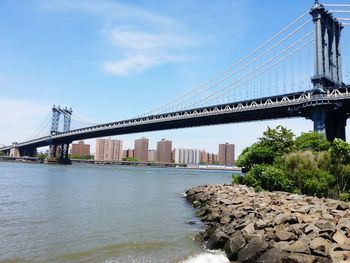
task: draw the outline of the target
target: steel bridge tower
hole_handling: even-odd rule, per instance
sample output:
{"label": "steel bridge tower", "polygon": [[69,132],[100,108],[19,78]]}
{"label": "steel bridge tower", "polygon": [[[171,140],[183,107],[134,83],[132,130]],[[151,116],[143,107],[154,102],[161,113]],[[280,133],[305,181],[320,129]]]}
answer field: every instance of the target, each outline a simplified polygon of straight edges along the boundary
{"label": "steel bridge tower", "polygon": [[[50,130],[51,135],[56,135],[60,133],[59,130],[60,119],[61,113],[63,116],[63,132],[70,131],[71,122],[72,108],[68,109],[67,107],[63,108],[54,105],[52,109],[51,132]],[[71,161],[68,156],[69,152],[69,144],[72,142],[64,141],[59,144],[54,144],[50,143],[49,152],[49,157],[46,162],[57,162],[61,164],[71,164]]]}
{"label": "steel bridge tower", "polygon": [[[311,79],[313,86],[313,96],[318,97],[316,96],[322,97],[322,94],[327,94],[330,90],[342,88],[346,85],[342,82],[342,64],[340,38],[343,27],[339,21],[320,4],[319,0],[316,0],[314,5],[311,10],[310,14],[312,15],[314,24],[315,45],[314,58],[314,75]],[[339,103],[335,104],[330,104],[326,105],[312,105],[308,110],[310,115],[308,116],[314,121],[314,130],[318,131],[325,134],[328,140],[333,141],[336,137],[345,140],[345,128],[348,115],[347,111],[342,107],[343,105]]]}

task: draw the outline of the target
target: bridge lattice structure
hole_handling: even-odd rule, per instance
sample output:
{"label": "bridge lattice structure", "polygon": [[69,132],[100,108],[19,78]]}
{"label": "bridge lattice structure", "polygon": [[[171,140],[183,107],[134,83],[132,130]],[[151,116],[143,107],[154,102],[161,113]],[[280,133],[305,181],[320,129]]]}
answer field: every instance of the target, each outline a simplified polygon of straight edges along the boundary
{"label": "bridge lattice structure", "polygon": [[[349,81],[350,75],[350,61],[345,53],[350,51],[341,49],[341,36],[345,27],[350,25],[350,18],[345,17],[350,14],[350,4],[322,4],[316,0],[312,8],[296,19],[250,53],[211,79],[182,96],[166,104],[151,111],[130,119],[100,124],[94,124],[85,120],[70,109],[53,106],[51,113],[51,121],[49,116],[44,120],[52,126],[48,135],[46,125],[42,125],[28,139],[23,142],[0,148],[8,154],[32,156],[36,154],[36,148],[44,146],[50,146],[50,156],[59,160],[60,163],[70,163],[68,156],[68,148],[70,143],[77,140],[140,132],[230,123],[283,118],[302,117],[310,119],[314,122],[314,130],[324,133],[330,141],[337,137],[345,140],[345,131],[346,121],[350,113],[350,86],[346,85],[344,79]],[[71,127],[75,120],[86,127]],[[59,122],[63,116],[63,123]],[[348,71],[343,69],[344,64]],[[43,130],[46,134],[42,135]]]}

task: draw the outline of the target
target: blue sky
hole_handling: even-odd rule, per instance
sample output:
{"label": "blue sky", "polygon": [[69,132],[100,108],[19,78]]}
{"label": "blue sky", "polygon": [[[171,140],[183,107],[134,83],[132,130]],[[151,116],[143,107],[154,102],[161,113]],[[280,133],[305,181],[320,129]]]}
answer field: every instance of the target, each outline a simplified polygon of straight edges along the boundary
{"label": "blue sky", "polygon": [[[48,113],[53,104],[73,107],[74,112],[94,122],[106,122],[133,117],[158,107],[185,93],[204,82],[239,59],[310,8],[313,4],[313,0],[263,0],[193,0],[165,1],[153,0],[137,1],[93,0],[0,0],[0,105],[2,105],[0,129],[0,144],[8,144],[14,141],[22,141],[37,128]],[[205,127],[119,136],[124,142],[124,148],[132,148],[134,139],[144,136],[150,138],[151,148],[155,147],[156,141],[162,138],[172,139],[174,147],[192,147],[217,152],[219,143],[231,142],[237,145],[237,153],[256,140],[267,127],[282,124],[290,128],[297,134],[312,129],[312,122],[301,119],[294,119]]]}

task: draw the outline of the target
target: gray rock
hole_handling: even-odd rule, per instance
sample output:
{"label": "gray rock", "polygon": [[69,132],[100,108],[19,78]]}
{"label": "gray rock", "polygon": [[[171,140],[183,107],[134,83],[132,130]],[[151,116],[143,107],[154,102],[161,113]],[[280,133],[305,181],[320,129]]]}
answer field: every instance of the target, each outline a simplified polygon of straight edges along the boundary
{"label": "gray rock", "polygon": [[253,237],[246,246],[241,249],[238,253],[238,261],[239,261],[243,263],[248,262],[256,262],[257,258],[264,252],[268,249],[269,245],[268,244],[263,236],[259,236],[257,237]]}
{"label": "gray rock", "polygon": [[287,241],[294,240],[296,239],[296,235],[294,233],[286,231],[287,230],[283,230],[281,231],[277,231],[276,230],[275,235],[278,241]]}
{"label": "gray rock", "polygon": [[261,255],[257,261],[259,263],[282,263],[282,251],[277,248],[271,248]]}
{"label": "gray rock", "polygon": [[308,242],[306,242],[306,243],[300,240],[299,240],[289,245],[289,246],[287,250],[291,252],[296,253],[311,254],[311,251],[309,247],[308,246]]}
{"label": "gray rock", "polygon": [[224,248],[226,254],[228,259],[231,261],[233,260],[237,260],[239,250],[245,246],[246,244],[245,238],[243,237],[241,232],[239,231],[238,231],[225,243]]}
{"label": "gray rock", "polygon": [[275,218],[274,222],[278,225],[287,223],[292,224],[298,223],[298,221],[295,215],[293,214],[289,214],[282,213],[278,214]]}
{"label": "gray rock", "polygon": [[218,229],[214,231],[209,238],[208,243],[207,241],[206,248],[209,249],[218,249],[223,248],[223,247],[229,238],[229,236],[224,233],[221,229]]}
{"label": "gray rock", "polygon": [[346,237],[345,233],[342,230],[338,229],[336,233],[332,237],[335,242],[339,245],[349,244],[350,246],[350,239]]}
{"label": "gray rock", "polygon": [[319,220],[319,221],[315,223],[315,226],[319,228],[320,230],[320,232],[333,232],[331,233],[335,232],[335,228],[333,224],[329,221],[325,220]]}
{"label": "gray rock", "polygon": [[314,263],[315,259],[315,257],[311,255],[302,254],[296,253],[282,253],[281,255],[283,263]]}
{"label": "gray rock", "polygon": [[253,235],[255,230],[254,223],[251,223],[249,224],[242,229],[243,236],[244,236],[246,240],[250,240],[252,238],[252,234]]}
{"label": "gray rock", "polygon": [[325,239],[320,237],[317,237],[311,241],[309,245],[310,248],[313,254],[324,256],[328,256],[330,247],[331,247],[331,243]]}

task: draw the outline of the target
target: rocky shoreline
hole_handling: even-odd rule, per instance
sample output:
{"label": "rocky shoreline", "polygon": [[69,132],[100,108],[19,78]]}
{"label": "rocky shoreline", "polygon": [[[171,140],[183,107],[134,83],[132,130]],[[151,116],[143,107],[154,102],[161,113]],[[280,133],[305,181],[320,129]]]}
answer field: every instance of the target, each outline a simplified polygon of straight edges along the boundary
{"label": "rocky shoreline", "polygon": [[281,262],[296,263],[301,262],[305,263],[320,262],[350,262],[350,203],[282,192],[255,192],[253,188],[240,185],[205,185],[189,189],[186,193],[186,198],[199,210],[195,213],[204,223],[204,229],[196,236],[196,240],[206,243],[207,249],[224,249],[229,260],[237,262],[259,262],[263,263]]}

